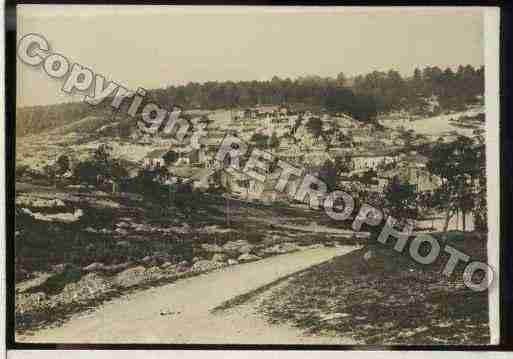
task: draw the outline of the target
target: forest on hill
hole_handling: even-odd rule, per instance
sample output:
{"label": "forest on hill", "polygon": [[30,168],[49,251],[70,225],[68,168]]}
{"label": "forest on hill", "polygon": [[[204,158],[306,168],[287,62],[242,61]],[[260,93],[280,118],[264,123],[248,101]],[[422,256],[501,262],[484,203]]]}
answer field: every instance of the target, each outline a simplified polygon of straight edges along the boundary
{"label": "forest on hill", "polygon": [[[416,68],[411,77],[404,77],[397,71],[376,71],[350,78],[341,73],[334,77],[306,76],[295,79],[274,77],[268,81],[233,81],[196,83],[192,82],[181,86],[173,86],[148,91],[145,102],[153,102],[166,109],[171,109],[173,105],[180,105],[186,109],[215,109],[253,106],[259,104],[301,104],[318,108],[322,107],[331,112],[345,112],[362,121],[374,121],[378,113],[385,113],[396,110],[405,110],[424,115],[428,106],[427,99],[434,95],[438,98],[439,110],[459,110],[476,101],[476,97],[484,94],[484,67],[475,68],[471,65],[461,66],[455,71],[450,68],[443,69],[435,67]],[[62,126],[81,119],[86,116],[112,116],[113,112],[108,99],[94,108],[85,103],[74,103],[18,108],[16,112],[16,135],[21,136],[40,132]]]}

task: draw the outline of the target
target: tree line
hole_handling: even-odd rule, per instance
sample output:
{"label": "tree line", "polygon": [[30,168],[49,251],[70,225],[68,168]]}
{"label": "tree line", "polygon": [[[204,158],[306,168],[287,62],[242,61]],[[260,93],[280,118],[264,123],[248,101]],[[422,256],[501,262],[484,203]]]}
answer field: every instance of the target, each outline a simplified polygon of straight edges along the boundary
{"label": "tree line", "polygon": [[[335,77],[305,76],[294,79],[274,77],[268,81],[226,81],[222,82],[210,81],[203,83],[191,82],[185,85],[149,90],[145,101],[156,103],[163,108],[170,110],[173,105],[180,105],[187,109],[199,108],[204,109],[215,109],[254,106],[260,104],[301,104],[312,109],[323,108],[332,112],[344,112],[362,121],[373,121],[378,114],[402,109],[425,115],[428,109],[427,99],[433,95],[438,97],[439,107],[436,111],[447,110],[461,110],[467,105],[477,101],[476,97],[484,94],[484,67],[476,68],[468,66],[459,66],[455,72],[450,68],[442,69],[435,66],[415,69],[412,76],[404,77],[393,69],[387,72],[375,71],[349,79],[342,72]],[[75,103],[21,108],[17,110],[16,130],[18,135],[36,133],[75,121],[85,116],[97,114],[108,109],[110,101],[106,99],[100,106],[92,107],[84,103]]]}

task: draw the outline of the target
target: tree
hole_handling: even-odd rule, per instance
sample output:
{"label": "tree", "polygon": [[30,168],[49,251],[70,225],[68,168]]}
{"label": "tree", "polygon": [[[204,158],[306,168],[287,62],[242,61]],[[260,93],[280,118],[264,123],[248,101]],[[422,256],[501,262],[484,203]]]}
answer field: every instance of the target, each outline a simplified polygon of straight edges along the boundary
{"label": "tree", "polygon": [[276,134],[273,132],[271,136],[259,133],[255,133],[251,138],[251,141],[254,142],[256,147],[262,149],[276,148],[278,147],[280,142]]}
{"label": "tree", "polygon": [[378,183],[376,178],[377,176],[377,172],[373,169],[371,168],[362,174],[360,178],[360,182],[367,185],[371,185],[376,184]]}
{"label": "tree", "polygon": [[335,159],[335,168],[338,176],[343,173],[347,173],[351,171],[351,163],[352,165],[351,157],[348,155],[344,156],[337,156]]}
{"label": "tree", "polygon": [[477,145],[475,149],[476,153],[478,170],[477,187],[477,193],[475,206],[474,211],[475,229],[485,231],[487,231],[488,227],[487,220],[487,196],[486,173],[485,145],[484,143],[485,141],[483,135],[479,135],[476,137]]}
{"label": "tree", "polygon": [[163,159],[166,166],[169,166],[175,163],[179,158],[179,157],[178,153],[172,150],[169,150],[163,157]]}
{"label": "tree", "polygon": [[439,142],[433,147],[427,167],[430,172],[440,177],[442,181],[441,187],[434,191],[432,201],[434,207],[445,211],[446,215],[443,232],[447,232],[448,226],[450,220],[458,210],[462,210],[464,219],[467,212],[474,209],[474,185],[475,179],[482,175],[482,171],[479,158],[474,143],[472,139],[464,136],[459,136],[454,142],[448,143]]}
{"label": "tree", "polygon": [[416,83],[420,83],[422,80],[422,73],[420,69],[419,68],[415,68],[414,71],[413,79]]}
{"label": "tree", "polygon": [[100,169],[95,161],[85,161],[77,164],[74,170],[74,176],[82,181],[86,183],[92,184],[96,184],[98,175],[101,173]]}
{"label": "tree", "polygon": [[318,175],[319,179],[323,181],[326,185],[329,192],[331,192],[335,190],[337,186],[337,170],[334,162],[328,159],[327,159],[322,166],[320,170]]}
{"label": "tree", "polygon": [[69,157],[66,155],[62,155],[60,156],[59,156],[56,162],[57,166],[57,174],[60,175],[64,174],[65,173],[70,170],[70,166],[71,166]]}
{"label": "tree", "polygon": [[125,167],[124,168],[120,162],[116,160],[117,161],[112,161],[110,165],[110,170],[108,174],[110,178],[117,180],[121,180],[126,178],[127,176],[128,178],[128,172]]}
{"label": "tree", "polygon": [[336,81],[338,86],[343,87],[346,85],[347,79],[344,73],[342,72],[340,72],[337,76]]}
{"label": "tree", "polygon": [[308,120],[306,126],[310,132],[311,132],[314,137],[320,137],[322,134],[322,129],[323,125],[321,119],[317,117],[313,117]]}
{"label": "tree", "polygon": [[101,144],[95,151],[93,157],[94,162],[95,161],[96,165],[101,173],[102,174],[106,175],[109,171],[109,165],[111,160],[112,148],[110,145],[106,144]]}
{"label": "tree", "polygon": [[407,130],[406,130],[403,128],[398,130],[400,130],[400,138],[404,141],[406,149],[412,147],[412,143],[415,139],[415,131],[411,129]]}
{"label": "tree", "polygon": [[418,214],[417,205],[417,195],[414,186],[408,183],[402,183],[396,174],[385,189],[385,207],[389,215],[398,220],[400,224],[405,225],[407,220],[412,219],[416,219]]}
{"label": "tree", "polygon": [[95,151],[92,159],[81,162],[74,168],[74,176],[87,183],[93,184],[97,183],[98,176],[101,176],[106,179],[120,180],[128,176],[128,172],[118,160],[112,158],[112,147],[106,144],[101,144]]}

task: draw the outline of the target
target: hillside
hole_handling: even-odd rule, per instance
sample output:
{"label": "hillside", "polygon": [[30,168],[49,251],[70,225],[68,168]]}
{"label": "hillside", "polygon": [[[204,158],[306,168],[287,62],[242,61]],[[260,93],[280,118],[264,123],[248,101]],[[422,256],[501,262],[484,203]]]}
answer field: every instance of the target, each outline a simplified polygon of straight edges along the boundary
{"label": "hillside", "polygon": [[184,194],[172,201],[128,193],[113,195],[97,190],[93,191],[70,187],[62,189],[18,183],[16,203],[16,313],[18,330],[25,330],[63,319],[68,315],[96,305],[102,301],[132,289],[173,281],[179,278],[242,262],[257,261],[262,258],[311,248],[355,243],[352,231],[338,229],[336,224],[322,213],[299,209],[248,203],[232,199],[229,203],[219,195]]}

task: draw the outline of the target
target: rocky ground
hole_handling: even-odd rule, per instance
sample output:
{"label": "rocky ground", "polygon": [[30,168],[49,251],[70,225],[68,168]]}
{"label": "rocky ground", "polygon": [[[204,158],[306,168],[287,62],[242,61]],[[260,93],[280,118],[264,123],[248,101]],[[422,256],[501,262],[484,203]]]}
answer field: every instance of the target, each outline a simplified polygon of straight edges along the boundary
{"label": "rocky ground", "polygon": [[354,244],[357,240],[351,231],[345,231],[330,225],[321,213],[296,209],[267,206],[230,200],[230,223],[226,218],[226,198],[207,196],[194,198],[194,209],[177,205],[162,207],[139,196],[126,194],[115,196],[99,191],[87,192],[70,189],[61,189],[20,185],[17,192],[16,241],[16,329],[20,333],[65,320],[74,313],[89,309],[105,301],[136,289],[168,283],[183,278],[242,263],[257,261],[267,257],[336,244]]}
{"label": "rocky ground", "polygon": [[202,344],[335,344],[352,343],[344,338],[305,335],[301,330],[284,325],[271,326],[256,313],[254,304],[237,306],[229,310],[216,310],[216,308],[226,307],[225,303],[275,284],[310,267],[359,248],[355,246],[338,246],[332,247],[318,246],[286,254],[273,256],[256,261],[237,265],[226,266],[220,269],[178,280],[172,283],[131,292],[117,298],[113,298],[92,310],[74,315],[64,323],[16,335],[17,342],[45,343],[146,343],[179,344],[191,343]]}

